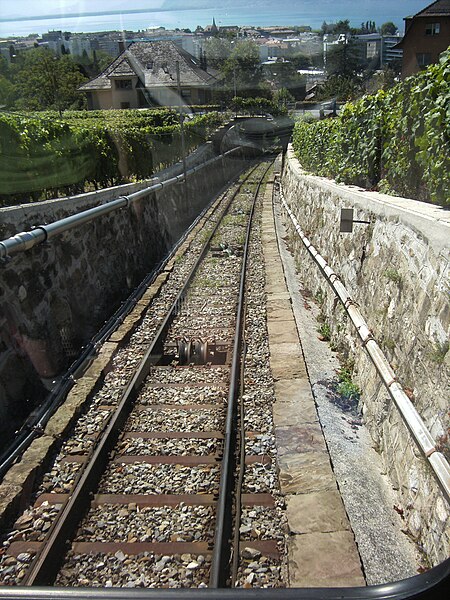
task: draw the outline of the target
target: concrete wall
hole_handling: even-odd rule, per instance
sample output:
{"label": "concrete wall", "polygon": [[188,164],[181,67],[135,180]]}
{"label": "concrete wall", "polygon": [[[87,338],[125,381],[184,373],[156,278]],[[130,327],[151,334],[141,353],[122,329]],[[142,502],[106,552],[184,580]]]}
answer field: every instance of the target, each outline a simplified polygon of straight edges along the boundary
{"label": "concrete wall", "polygon": [[[284,193],[303,230],[318,250],[340,276],[361,311],[414,404],[426,423],[441,450],[449,456],[448,428],[449,424],[450,355],[448,350],[450,322],[449,291],[449,260],[450,214],[437,207],[406,199],[392,197],[338,184],[323,178],[306,175],[289,148],[282,179]],[[354,380],[362,390],[362,407],[365,420],[377,447],[381,453],[394,486],[399,491],[407,531],[422,547],[433,566],[448,557],[450,548],[449,506],[378,377],[376,372],[359,343],[341,305],[336,303],[333,293],[300,242],[292,234],[290,242],[295,251],[298,267],[306,286],[322,304],[324,316],[332,330],[332,342],[354,362]],[[355,224],[353,234],[339,234],[339,219],[341,207],[355,208],[355,219],[372,221],[371,225]]]}
{"label": "concrete wall", "polygon": [[[125,208],[74,229],[32,249],[18,254],[1,267],[0,300],[0,434],[25,413],[43,396],[39,380],[51,380],[63,372],[84,343],[91,337],[118,306],[163,257],[195,218],[227,181],[243,168],[244,162],[237,158],[226,158],[190,176],[188,182],[188,201],[184,197],[184,184],[178,184],[134,203],[130,209]],[[38,224],[49,223],[151,185],[150,180],[73,197],[0,209],[0,240]],[[207,144],[187,159],[188,168],[206,161],[214,155],[211,144]],[[177,164],[160,173],[162,180],[182,172],[182,164]]]}

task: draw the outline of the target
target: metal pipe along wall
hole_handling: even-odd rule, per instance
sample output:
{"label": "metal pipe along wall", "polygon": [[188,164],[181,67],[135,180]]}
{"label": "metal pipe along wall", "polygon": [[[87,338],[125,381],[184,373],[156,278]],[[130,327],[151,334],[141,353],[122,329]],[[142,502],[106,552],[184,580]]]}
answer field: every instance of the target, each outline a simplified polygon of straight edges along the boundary
{"label": "metal pipe along wall", "polygon": [[408,428],[414,440],[424,456],[437,479],[448,501],[450,502],[450,465],[443,455],[436,450],[434,440],[421,417],[398,382],[395,374],[381,349],[372,334],[362,315],[338,276],[304,234],[295,216],[288,206],[280,184],[280,195],[283,206],[290,218],[301,241],[319,267],[331,287],[343,305],[362,342],[364,348],[369,356],[389,394],[398,409],[402,419]]}
{"label": "metal pipe along wall", "polygon": [[[52,237],[96,219],[109,213],[131,205],[131,203],[144,197],[150,194],[171,186],[184,180],[184,174],[179,175],[152,185],[139,191],[108,202],[104,204],[81,212],[46,225],[40,225],[27,232],[22,232],[15,235],[0,242],[0,260],[4,260],[19,252],[26,251],[39,244],[44,242]],[[202,169],[238,151],[241,148],[235,148],[187,171],[185,176],[189,176]]]}

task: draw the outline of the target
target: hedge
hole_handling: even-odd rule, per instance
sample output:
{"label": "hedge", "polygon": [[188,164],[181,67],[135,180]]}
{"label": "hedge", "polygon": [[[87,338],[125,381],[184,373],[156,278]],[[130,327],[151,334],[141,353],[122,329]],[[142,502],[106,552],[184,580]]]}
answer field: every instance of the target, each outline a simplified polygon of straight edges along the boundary
{"label": "hedge", "polygon": [[[0,205],[9,205],[63,195],[68,195],[150,176],[156,171],[180,160],[182,155],[180,126],[178,112],[170,109],[151,110],[66,111],[61,118],[57,112],[27,113],[1,113],[0,118]],[[222,118],[218,113],[210,112],[185,122],[185,140],[186,152],[190,152],[210,137],[211,133],[221,124]]]}
{"label": "hedge", "polygon": [[388,91],[381,90],[373,95],[368,95],[355,102],[346,104],[339,117],[310,123],[300,121],[295,124],[293,143],[297,157],[305,169],[319,175],[334,178],[338,181],[378,190],[383,192],[448,206],[450,205],[450,49],[441,55],[440,63],[430,66],[427,70],[406,79]]}

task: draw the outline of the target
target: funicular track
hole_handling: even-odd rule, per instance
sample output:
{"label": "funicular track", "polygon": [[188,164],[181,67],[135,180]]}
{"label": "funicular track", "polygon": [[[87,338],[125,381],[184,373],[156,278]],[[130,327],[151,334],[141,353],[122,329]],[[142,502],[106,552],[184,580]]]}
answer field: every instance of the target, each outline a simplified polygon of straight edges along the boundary
{"label": "funicular track", "polygon": [[[2,581],[2,575],[10,569],[0,554],[0,582],[16,587],[0,586],[0,598],[179,598],[198,598],[197,589],[164,589],[160,588],[232,587],[243,583],[239,576],[248,564],[241,560],[242,550],[276,557],[277,541],[266,536],[248,541],[239,526],[239,516],[257,510],[274,507],[274,498],[268,490],[239,494],[245,470],[258,461],[264,467],[272,460],[266,450],[246,456],[247,445],[260,437],[253,428],[243,431],[243,403],[238,403],[239,416],[227,412],[237,394],[242,397],[247,341],[239,339],[234,327],[244,329],[249,307],[235,299],[234,292],[246,285],[225,265],[235,262],[239,273],[245,273],[242,235],[232,241],[224,233],[209,233],[202,264],[195,266],[189,261],[170,282],[169,304],[157,296],[147,332],[137,331],[127,340],[140,357],[128,361],[119,353],[117,360],[125,368],[115,379],[105,375],[106,388],[94,402],[94,424],[79,418],[73,440],[65,440],[56,465],[36,491],[34,506],[19,517],[2,551],[21,560],[16,580]],[[204,597],[325,599],[350,598],[443,599],[449,570],[448,561],[428,572],[405,581],[363,588],[236,589],[211,589],[200,592]],[[155,579],[135,579],[131,587],[147,588],[129,590],[126,581],[139,565],[145,565],[146,572],[156,571]],[[238,205],[227,213],[239,222],[241,233],[251,210],[240,205],[236,191]],[[222,461],[227,444],[231,451],[229,462],[234,475],[226,475]],[[241,187],[253,187],[260,166],[248,173]],[[224,209],[218,205],[206,217],[206,223],[216,222]],[[185,285],[183,273],[188,271],[192,286]],[[52,537],[57,544],[52,548],[43,545]],[[213,275],[202,267],[210,259]],[[171,577],[161,580],[158,573],[168,571]],[[104,566],[109,568],[108,580],[102,572]],[[182,474],[196,474],[192,482]],[[232,376],[231,363],[239,365]],[[230,417],[232,430],[224,429]],[[225,484],[228,488],[225,496],[220,493]],[[67,520],[52,520],[58,514]],[[151,527],[145,522],[152,514]],[[111,438],[104,439],[102,428]]]}
{"label": "funicular track", "polygon": [[[62,457],[60,464],[76,462],[81,465],[74,479],[73,487],[62,494],[48,487],[37,497],[35,505],[56,505],[60,508],[44,539],[12,542],[9,551],[12,555],[35,554],[24,574],[20,585],[74,585],[75,564],[83,565],[82,556],[91,553],[112,554],[129,569],[125,556],[159,556],[157,569],[169,561],[186,574],[180,587],[225,587],[235,580],[230,571],[231,558],[237,571],[239,552],[239,535],[234,535],[238,547],[232,548],[235,507],[237,397],[240,391],[242,338],[247,257],[254,209],[262,183],[272,163],[262,163],[253,167],[232,195],[186,278],[114,408],[99,405],[99,411],[108,410],[107,425],[98,440],[92,443],[88,452]],[[143,510],[158,510],[167,524],[174,513],[184,513],[185,522],[201,523],[199,537],[169,527],[157,540],[148,535],[117,540],[117,522],[98,540],[90,532],[89,519],[113,523],[115,517],[133,517],[138,522]],[[273,503],[270,494],[243,494],[242,502],[249,506]],[[253,546],[276,554],[276,540],[254,541]],[[133,475],[140,472],[137,483]],[[67,572],[74,573],[71,582]]]}

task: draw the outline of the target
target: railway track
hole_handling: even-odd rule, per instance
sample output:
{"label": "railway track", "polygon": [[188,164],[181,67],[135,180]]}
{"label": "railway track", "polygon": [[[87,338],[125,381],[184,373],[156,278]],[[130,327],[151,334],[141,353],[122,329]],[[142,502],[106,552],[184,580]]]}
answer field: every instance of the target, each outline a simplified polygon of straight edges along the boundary
{"label": "railway track", "polygon": [[272,394],[264,313],[264,282],[258,236],[253,233],[260,225],[252,222],[271,163],[259,163],[213,207],[184,255],[179,257],[165,283],[125,345],[116,355],[113,368],[62,446],[52,466],[35,490],[33,505],[18,518],[4,541],[0,567],[0,582],[10,585],[162,587],[274,587],[283,585],[283,523],[277,491],[276,463],[270,411]]}

